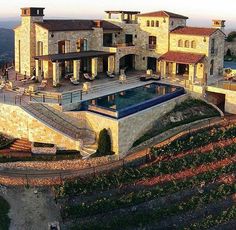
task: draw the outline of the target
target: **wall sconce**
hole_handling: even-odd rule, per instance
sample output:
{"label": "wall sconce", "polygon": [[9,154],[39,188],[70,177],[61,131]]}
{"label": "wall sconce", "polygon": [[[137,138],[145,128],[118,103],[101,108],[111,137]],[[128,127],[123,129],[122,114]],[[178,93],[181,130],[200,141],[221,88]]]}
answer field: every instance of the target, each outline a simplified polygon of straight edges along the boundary
{"label": "wall sconce", "polygon": [[204,37],[203,41],[206,42],[206,37]]}
{"label": "wall sconce", "polygon": [[53,32],[51,35],[51,38],[55,37],[54,36]]}
{"label": "wall sconce", "polygon": [[137,34],[135,34],[135,38],[137,38]]}
{"label": "wall sconce", "polygon": [[163,22],[166,23],[166,19],[164,18],[163,17]]}
{"label": "wall sconce", "polygon": [[143,60],[145,60],[145,57],[143,57]]}

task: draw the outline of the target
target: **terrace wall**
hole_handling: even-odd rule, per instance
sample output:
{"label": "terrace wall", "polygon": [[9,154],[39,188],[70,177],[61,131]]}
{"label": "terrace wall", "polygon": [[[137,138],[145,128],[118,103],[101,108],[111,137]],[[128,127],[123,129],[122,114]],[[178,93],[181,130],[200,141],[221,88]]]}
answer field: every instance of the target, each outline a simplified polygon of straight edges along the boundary
{"label": "terrace wall", "polygon": [[23,110],[21,107],[12,105],[0,104],[0,132],[7,134],[16,138],[25,138],[32,142],[36,142],[51,143],[55,144],[59,149],[65,149],[72,150],[70,149],[79,150],[80,148],[80,142],[76,141],[57,131],[51,128],[42,122],[38,120]]}

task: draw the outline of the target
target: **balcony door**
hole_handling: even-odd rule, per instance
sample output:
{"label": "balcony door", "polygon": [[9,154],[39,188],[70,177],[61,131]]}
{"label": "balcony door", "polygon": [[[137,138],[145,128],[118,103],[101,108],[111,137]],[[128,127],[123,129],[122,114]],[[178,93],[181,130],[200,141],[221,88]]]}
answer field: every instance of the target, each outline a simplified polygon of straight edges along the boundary
{"label": "balcony door", "polygon": [[156,49],[157,40],[156,36],[149,36],[149,48],[152,49]]}
{"label": "balcony door", "polygon": [[131,45],[133,44],[133,35],[131,34],[126,34],[125,37],[125,43]]}

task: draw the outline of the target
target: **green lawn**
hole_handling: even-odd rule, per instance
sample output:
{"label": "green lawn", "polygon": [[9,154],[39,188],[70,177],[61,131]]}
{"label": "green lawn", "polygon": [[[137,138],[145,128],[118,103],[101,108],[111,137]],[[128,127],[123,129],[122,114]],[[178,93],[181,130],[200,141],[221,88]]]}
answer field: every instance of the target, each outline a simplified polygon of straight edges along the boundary
{"label": "green lawn", "polygon": [[0,196],[0,230],[8,230],[10,225],[10,217],[9,219],[8,214],[10,207],[10,206],[7,201]]}

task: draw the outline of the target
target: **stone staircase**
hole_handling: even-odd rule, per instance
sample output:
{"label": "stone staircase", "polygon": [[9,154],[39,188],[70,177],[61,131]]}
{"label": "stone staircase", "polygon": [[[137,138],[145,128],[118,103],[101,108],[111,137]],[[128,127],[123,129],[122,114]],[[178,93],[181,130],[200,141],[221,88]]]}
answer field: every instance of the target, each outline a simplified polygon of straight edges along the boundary
{"label": "stone staircase", "polygon": [[82,140],[83,144],[83,147],[80,151],[81,155],[85,158],[95,153],[97,149],[96,146],[96,135],[87,125],[85,120],[81,119],[77,119],[72,117],[49,106],[39,103],[27,103],[21,106],[26,112],[30,114],[38,120],[57,131],[75,140]]}
{"label": "stone staircase", "polygon": [[31,152],[31,142],[30,142],[26,139],[17,139],[17,140],[13,142],[9,148],[12,152]]}

